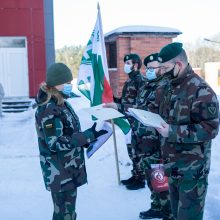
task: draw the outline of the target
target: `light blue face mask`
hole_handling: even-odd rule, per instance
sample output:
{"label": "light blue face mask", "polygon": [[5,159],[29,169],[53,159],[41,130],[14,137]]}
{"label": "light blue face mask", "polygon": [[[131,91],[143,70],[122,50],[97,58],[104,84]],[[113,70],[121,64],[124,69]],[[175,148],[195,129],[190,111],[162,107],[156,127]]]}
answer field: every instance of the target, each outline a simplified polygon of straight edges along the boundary
{"label": "light blue face mask", "polygon": [[72,84],[64,84],[63,91],[62,89],[63,94],[67,95],[68,96],[71,94],[72,90]]}
{"label": "light blue face mask", "polygon": [[127,75],[128,74],[132,72],[132,65],[129,64],[125,64],[124,67],[124,71]]}
{"label": "light blue face mask", "polygon": [[147,69],[146,72],[146,76],[148,80],[153,80],[157,78],[155,69],[151,68],[149,69]]}

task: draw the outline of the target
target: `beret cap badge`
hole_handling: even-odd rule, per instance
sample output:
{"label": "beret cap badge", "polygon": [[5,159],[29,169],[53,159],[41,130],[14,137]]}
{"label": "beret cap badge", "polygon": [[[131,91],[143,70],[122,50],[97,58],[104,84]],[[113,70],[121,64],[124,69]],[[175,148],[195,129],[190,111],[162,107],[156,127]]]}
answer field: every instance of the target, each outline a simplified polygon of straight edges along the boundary
{"label": "beret cap badge", "polygon": [[158,61],[161,62],[162,62],[162,58],[160,57],[158,57]]}

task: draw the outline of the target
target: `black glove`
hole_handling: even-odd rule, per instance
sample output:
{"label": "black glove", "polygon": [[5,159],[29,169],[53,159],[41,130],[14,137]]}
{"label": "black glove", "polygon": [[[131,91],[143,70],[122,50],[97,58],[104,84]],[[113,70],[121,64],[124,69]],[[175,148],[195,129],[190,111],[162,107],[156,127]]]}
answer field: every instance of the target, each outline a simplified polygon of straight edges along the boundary
{"label": "black glove", "polygon": [[117,104],[121,104],[121,99],[123,98],[113,96],[113,101]]}
{"label": "black glove", "polygon": [[106,130],[101,130],[97,131],[95,130],[97,123],[95,122],[91,128],[89,129],[92,133],[93,132],[94,135],[96,139],[100,136],[105,134],[108,133]]}

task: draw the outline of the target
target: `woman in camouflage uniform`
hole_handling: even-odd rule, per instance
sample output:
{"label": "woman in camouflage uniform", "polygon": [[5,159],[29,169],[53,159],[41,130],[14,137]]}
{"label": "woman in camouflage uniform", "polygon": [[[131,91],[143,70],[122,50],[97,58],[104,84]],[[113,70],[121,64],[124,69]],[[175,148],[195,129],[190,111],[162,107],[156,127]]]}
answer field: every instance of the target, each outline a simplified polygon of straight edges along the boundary
{"label": "woman in camouflage uniform", "polygon": [[71,84],[72,78],[72,74],[69,68],[65,65],[61,63],[55,63],[48,68],[46,76],[46,82],[42,84],[36,99],[38,106],[35,117],[36,119],[36,127],[38,138],[40,157],[40,162],[45,185],[47,190],[51,191],[52,198],[54,206],[53,220],[75,220],[76,216],[75,207],[77,191],[77,187],[81,186],[87,182],[87,178],[85,166],[83,147],[86,147],[99,136],[107,132],[104,130],[96,131],[95,129],[96,123],[90,128],[83,132],[81,132],[79,120],[73,109],[66,100],[70,95],[72,89]]}

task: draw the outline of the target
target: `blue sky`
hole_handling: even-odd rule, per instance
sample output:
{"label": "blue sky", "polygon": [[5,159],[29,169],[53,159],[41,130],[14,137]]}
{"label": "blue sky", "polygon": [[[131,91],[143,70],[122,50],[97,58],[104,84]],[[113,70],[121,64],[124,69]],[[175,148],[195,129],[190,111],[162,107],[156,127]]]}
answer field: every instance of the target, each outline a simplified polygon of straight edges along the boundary
{"label": "blue sky", "polygon": [[[101,12],[103,28],[103,32],[106,33],[121,26],[134,25],[142,25],[159,26],[177,28],[184,33],[178,37],[178,41],[185,42],[191,42],[198,38],[209,38],[216,34],[220,33],[219,11],[220,7],[220,0],[139,0],[99,0]],[[54,18],[55,40],[55,47],[60,48],[66,45],[86,45],[89,39],[95,23],[97,14],[97,0],[54,0]]]}

